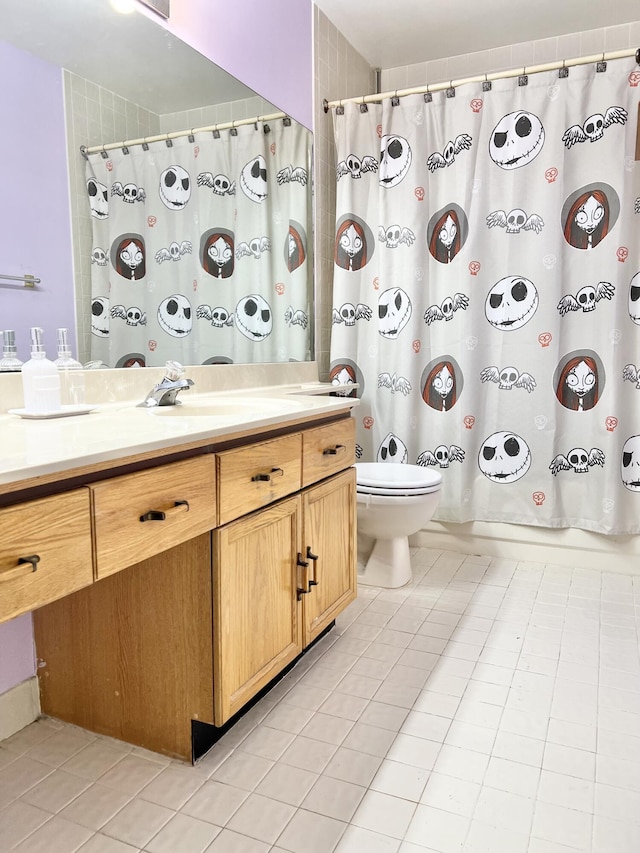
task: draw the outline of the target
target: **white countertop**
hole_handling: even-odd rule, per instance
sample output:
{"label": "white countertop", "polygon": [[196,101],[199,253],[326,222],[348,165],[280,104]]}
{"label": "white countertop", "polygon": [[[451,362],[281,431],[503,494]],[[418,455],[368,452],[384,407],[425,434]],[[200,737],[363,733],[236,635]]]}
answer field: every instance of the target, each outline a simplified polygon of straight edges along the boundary
{"label": "white countertop", "polygon": [[[89,371],[85,373],[87,403],[95,407],[91,412],[67,417],[32,420],[8,413],[8,409],[22,407],[20,374],[0,375],[0,398],[3,402],[0,417],[0,485],[15,484],[18,488],[21,482],[98,463],[124,461],[129,457],[157,450],[168,450],[192,443],[223,439],[228,435],[286,425],[310,417],[327,415],[359,405],[353,397],[327,396],[332,386],[318,383],[315,363],[296,363],[291,365],[215,366],[186,368],[185,375],[195,380],[194,388],[179,393],[181,405],[148,409],[137,406],[163,374],[163,368]],[[284,379],[281,383],[263,384],[275,378]]]}

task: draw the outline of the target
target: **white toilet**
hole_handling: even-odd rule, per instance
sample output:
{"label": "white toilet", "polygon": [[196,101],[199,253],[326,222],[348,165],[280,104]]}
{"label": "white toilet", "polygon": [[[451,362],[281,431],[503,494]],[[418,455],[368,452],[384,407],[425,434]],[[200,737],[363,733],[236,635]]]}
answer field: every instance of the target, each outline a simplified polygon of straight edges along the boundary
{"label": "white toilet", "polygon": [[357,515],[358,533],[376,539],[363,571],[358,571],[358,582],[362,584],[391,588],[401,587],[411,581],[412,575],[408,537],[419,530],[430,520],[439,502],[442,478],[439,473],[419,465],[384,463],[356,463],[357,481]]}

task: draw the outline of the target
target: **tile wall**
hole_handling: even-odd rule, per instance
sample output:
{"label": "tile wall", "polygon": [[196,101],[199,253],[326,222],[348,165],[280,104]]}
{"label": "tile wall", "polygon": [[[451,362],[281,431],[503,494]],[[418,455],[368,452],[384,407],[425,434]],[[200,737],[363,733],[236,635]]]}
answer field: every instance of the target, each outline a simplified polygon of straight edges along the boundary
{"label": "tile wall", "polygon": [[315,266],[316,300],[315,322],[316,360],[319,364],[320,378],[326,380],[328,373],[331,324],[335,206],[335,148],[331,114],[325,114],[322,105],[323,99],[332,100],[351,97],[375,91],[375,73],[363,58],[319,9],[314,6],[314,57],[315,79],[314,129],[315,213]]}

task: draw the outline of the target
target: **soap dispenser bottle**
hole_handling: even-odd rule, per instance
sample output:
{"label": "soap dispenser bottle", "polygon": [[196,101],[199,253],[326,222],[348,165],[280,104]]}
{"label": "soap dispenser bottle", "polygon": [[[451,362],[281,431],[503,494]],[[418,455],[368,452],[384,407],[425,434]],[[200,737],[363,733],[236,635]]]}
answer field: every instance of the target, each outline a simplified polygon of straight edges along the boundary
{"label": "soap dispenser bottle", "polygon": [[33,326],[30,330],[31,344],[31,358],[22,366],[22,376],[24,400],[24,406],[26,413],[43,415],[55,413],[61,411],[60,379],[58,371],[54,363],[47,358],[42,342],[43,329]]}
{"label": "soap dispenser bottle", "polygon": [[15,330],[5,330],[2,332],[3,338],[3,349],[2,358],[0,358],[0,372],[18,372],[22,369],[23,362],[17,357],[17,353],[15,341]]}
{"label": "soap dispenser bottle", "polygon": [[61,405],[82,405],[85,401],[85,387],[83,365],[72,357],[71,350],[68,343],[68,328],[58,328],[57,333],[57,357],[54,362],[59,372],[61,387]]}

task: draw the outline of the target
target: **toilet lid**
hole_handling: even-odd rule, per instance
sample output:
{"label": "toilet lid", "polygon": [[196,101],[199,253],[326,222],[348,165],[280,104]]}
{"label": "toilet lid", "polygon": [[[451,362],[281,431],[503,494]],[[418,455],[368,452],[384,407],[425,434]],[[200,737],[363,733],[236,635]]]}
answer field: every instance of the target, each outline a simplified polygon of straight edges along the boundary
{"label": "toilet lid", "polygon": [[429,487],[417,488],[404,487],[392,488],[379,487],[357,484],[357,492],[359,495],[416,496],[427,494],[440,490],[440,484]]}
{"label": "toilet lid", "polygon": [[358,491],[368,491],[369,487],[385,490],[377,493],[392,493],[396,490],[406,494],[409,489],[417,493],[435,490],[442,483],[442,476],[437,472],[421,466],[409,464],[379,463],[355,463]]}

